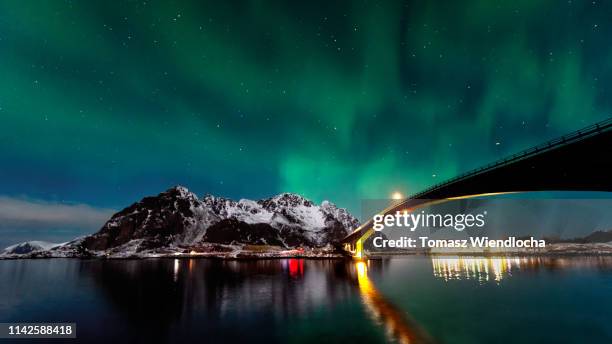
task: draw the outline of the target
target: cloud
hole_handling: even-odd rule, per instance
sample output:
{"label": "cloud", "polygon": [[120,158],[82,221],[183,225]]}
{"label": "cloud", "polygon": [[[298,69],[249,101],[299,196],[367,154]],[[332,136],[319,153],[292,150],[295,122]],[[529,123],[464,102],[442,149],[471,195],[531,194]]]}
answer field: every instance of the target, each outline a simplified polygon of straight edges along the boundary
{"label": "cloud", "polygon": [[85,204],[70,204],[44,201],[40,200],[23,198],[16,198],[5,196],[0,196],[0,229],[15,229],[20,228],[35,229],[68,228],[91,229],[96,229],[102,226],[111,216],[116,211],[112,209],[98,208]]}

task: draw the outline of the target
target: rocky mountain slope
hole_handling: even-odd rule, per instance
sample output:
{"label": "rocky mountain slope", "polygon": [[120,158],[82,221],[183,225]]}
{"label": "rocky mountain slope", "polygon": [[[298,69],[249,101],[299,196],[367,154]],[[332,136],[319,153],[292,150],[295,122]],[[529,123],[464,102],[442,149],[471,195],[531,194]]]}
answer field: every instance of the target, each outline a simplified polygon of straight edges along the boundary
{"label": "rocky mountain slope", "polygon": [[215,255],[221,251],[225,255],[241,251],[247,246],[261,246],[257,249],[265,254],[289,251],[314,252],[332,251],[331,245],[345,236],[359,225],[358,221],[345,210],[325,201],[318,205],[296,194],[284,193],[271,198],[257,201],[243,199],[238,201],[207,195],[201,199],[184,187],[178,185],[156,196],[146,197],[113,215],[95,234],[47,249],[20,250],[19,254],[30,254],[34,256],[102,256],[113,257],[152,256],[189,253]]}

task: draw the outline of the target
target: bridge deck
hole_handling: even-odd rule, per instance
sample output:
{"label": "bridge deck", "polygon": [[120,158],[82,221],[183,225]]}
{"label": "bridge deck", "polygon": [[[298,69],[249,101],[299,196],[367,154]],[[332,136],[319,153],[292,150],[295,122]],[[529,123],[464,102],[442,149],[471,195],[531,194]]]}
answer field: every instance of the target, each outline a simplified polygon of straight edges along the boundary
{"label": "bridge deck", "polygon": [[[413,195],[396,205],[385,210],[385,213],[393,213],[401,209],[412,208],[429,200],[433,200],[482,194],[508,192],[547,191],[612,191],[612,118],[603,121],[507,157],[498,161],[465,173]],[[366,233],[372,226],[371,218],[342,240],[342,243],[354,243]]]}

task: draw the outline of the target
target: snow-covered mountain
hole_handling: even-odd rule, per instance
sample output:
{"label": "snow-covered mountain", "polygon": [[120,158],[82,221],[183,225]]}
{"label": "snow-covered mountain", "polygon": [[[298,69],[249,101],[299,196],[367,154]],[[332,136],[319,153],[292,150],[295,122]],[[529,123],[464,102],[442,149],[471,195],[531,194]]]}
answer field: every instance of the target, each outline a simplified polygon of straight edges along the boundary
{"label": "snow-covered mountain", "polygon": [[145,252],[180,252],[206,248],[210,250],[233,248],[249,245],[266,245],[286,250],[298,248],[321,248],[336,242],[348,234],[359,225],[358,221],[344,209],[339,208],[327,201],[317,205],[297,194],[284,193],[271,198],[255,201],[244,199],[237,201],[208,195],[200,199],[186,188],[181,186],[176,186],[156,196],[146,197],[113,215],[97,233],[73,241],[62,246],[50,248],[51,256],[130,256]]}
{"label": "snow-covered mountain", "polygon": [[33,252],[50,250],[51,249],[63,245],[59,243],[52,243],[41,241],[28,241],[22,243],[16,244],[5,248],[2,252],[2,254],[11,255],[16,255],[29,254]]}

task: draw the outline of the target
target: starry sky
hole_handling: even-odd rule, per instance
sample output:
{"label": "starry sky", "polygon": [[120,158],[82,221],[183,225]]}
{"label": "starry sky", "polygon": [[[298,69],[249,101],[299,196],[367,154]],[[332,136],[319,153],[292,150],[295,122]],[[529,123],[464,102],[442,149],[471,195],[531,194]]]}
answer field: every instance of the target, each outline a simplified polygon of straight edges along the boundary
{"label": "starry sky", "polygon": [[317,202],[328,199],[358,214],[361,198],[387,198],[395,189],[408,195],[462,172],[611,116],[612,4],[598,1],[87,1],[15,1],[0,2],[0,195],[7,200],[27,201],[41,205],[72,204],[89,209],[119,209],[141,198],[180,183],[200,195],[208,193],[234,198],[263,198],[282,192],[297,192]]}

